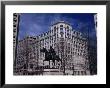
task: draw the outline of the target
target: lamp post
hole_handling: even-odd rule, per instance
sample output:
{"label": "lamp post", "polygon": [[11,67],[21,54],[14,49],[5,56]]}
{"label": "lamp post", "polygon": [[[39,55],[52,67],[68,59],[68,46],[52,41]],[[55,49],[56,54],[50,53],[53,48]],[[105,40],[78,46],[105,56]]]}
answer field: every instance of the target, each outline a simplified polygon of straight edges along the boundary
{"label": "lamp post", "polygon": [[65,74],[65,59],[64,61],[64,76]]}
{"label": "lamp post", "polygon": [[74,75],[74,66],[73,64],[72,71],[73,69],[73,74],[71,75]]}

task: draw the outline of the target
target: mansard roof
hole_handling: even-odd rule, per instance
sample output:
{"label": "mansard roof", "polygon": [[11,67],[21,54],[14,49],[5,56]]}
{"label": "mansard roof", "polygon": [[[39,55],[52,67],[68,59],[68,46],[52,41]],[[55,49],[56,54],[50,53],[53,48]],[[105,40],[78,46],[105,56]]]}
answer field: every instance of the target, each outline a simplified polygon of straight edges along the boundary
{"label": "mansard roof", "polygon": [[58,21],[54,23],[51,25],[51,26],[61,23],[67,24],[71,26],[68,22],[64,21]]}

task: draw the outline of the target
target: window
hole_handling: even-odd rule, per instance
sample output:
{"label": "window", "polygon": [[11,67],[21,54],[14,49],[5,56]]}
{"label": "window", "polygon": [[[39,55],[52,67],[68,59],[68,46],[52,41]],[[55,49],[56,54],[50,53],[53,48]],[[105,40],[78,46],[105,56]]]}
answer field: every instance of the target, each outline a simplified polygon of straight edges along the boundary
{"label": "window", "polygon": [[63,34],[61,34],[61,37],[63,37]]}
{"label": "window", "polygon": [[14,32],[16,32],[16,29],[14,29]]}
{"label": "window", "polygon": [[43,35],[44,34],[41,34],[41,38]]}
{"label": "window", "polygon": [[33,64],[30,64],[30,68],[32,69],[33,68]]}
{"label": "window", "polygon": [[12,19],[15,21],[13,22],[17,22],[17,19],[16,18]]}
{"label": "window", "polygon": [[69,33],[67,33],[67,36],[69,36]]}
{"label": "window", "polygon": [[16,27],[15,23],[13,26]]}
{"label": "window", "polygon": [[15,36],[12,37],[15,38]]}
{"label": "window", "polygon": [[69,30],[66,31],[69,32]]}
{"label": "window", "polygon": [[67,38],[66,34],[65,33],[65,38]]}
{"label": "window", "polygon": [[47,36],[49,34],[47,31]]}
{"label": "window", "polygon": [[56,33],[56,29],[54,29],[54,35]]}
{"label": "window", "polygon": [[60,27],[63,27],[63,25],[60,25]]}
{"label": "window", "polygon": [[54,28],[56,31],[56,26]]}
{"label": "window", "polygon": [[67,29],[69,29],[69,26],[67,26]]}
{"label": "window", "polygon": [[97,26],[97,21],[96,23],[96,28]]}
{"label": "window", "polygon": [[68,55],[70,52],[71,51],[68,51]]}
{"label": "window", "polygon": [[16,13],[12,15],[16,16],[14,17],[17,17],[17,14]]}
{"label": "window", "polygon": [[51,34],[51,29],[50,31],[50,36]]}
{"label": "window", "polygon": [[57,33],[57,37],[58,39],[58,35]]}
{"label": "window", "polygon": [[60,32],[63,32],[63,28],[60,28]]}
{"label": "window", "polygon": [[51,44],[51,41],[50,42]]}

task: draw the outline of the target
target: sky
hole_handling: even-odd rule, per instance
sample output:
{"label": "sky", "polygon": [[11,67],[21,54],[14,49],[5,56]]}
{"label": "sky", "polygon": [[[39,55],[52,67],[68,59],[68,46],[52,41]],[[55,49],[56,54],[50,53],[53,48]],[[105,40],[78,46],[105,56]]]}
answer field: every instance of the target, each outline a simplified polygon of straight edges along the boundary
{"label": "sky", "polygon": [[88,35],[88,31],[89,32],[89,36],[91,39],[95,39],[96,41],[96,34],[95,30],[94,15],[96,13],[21,13],[20,18],[19,28],[18,39],[19,40],[23,39],[26,35],[35,36],[39,35],[44,32],[46,32],[51,29],[48,28],[54,23],[60,21],[64,21],[72,25],[73,29],[81,32],[86,35]]}

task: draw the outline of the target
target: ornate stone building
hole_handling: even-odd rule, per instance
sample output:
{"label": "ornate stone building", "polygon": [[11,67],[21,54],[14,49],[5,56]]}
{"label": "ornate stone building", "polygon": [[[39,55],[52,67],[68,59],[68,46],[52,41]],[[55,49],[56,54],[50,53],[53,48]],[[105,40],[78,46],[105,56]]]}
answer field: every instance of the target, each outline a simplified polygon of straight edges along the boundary
{"label": "ornate stone building", "polygon": [[97,14],[94,15],[94,21],[95,25],[96,37],[97,35]]}
{"label": "ornate stone building", "polygon": [[[68,75],[89,75],[90,73],[89,74],[88,56],[88,43],[87,38],[84,37],[82,33],[77,31],[73,29],[71,25],[63,21],[60,21],[56,23],[52,25],[51,24],[50,30],[35,37],[27,37],[22,40],[21,39],[18,43],[17,52],[17,58],[16,63],[18,63],[17,68],[23,67],[22,69],[29,69],[25,71],[32,71],[38,73],[38,68],[43,69],[42,71],[46,70],[45,69],[45,67],[46,65],[48,69],[53,69],[51,68],[58,69],[60,70],[58,71]],[[61,60],[62,61],[55,61],[55,65],[54,66],[51,60],[50,62],[50,66],[48,61],[44,61],[45,59],[45,53],[42,53],[40,50],[43,48],[47,48],[45,49],[49,50],[51,45],[54,50],[55,50],[56,54],[57,55],[58,55]],[[21,70],[21,69],[19,70],[20,72]]]}
{"label": "ornate stone building", "polygon": [[[19,29],[19,25],[20,15],[21,14],[15,13],[13,15],[13,60],[16,61],[15,58],[16,58],[16,54],[17,52],[16,53],[17,49],[16,51],[18,37],[17,37]],[[14,61],[14,63],[14,68],[16,65]]]}

